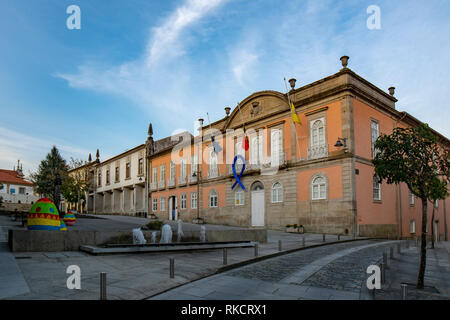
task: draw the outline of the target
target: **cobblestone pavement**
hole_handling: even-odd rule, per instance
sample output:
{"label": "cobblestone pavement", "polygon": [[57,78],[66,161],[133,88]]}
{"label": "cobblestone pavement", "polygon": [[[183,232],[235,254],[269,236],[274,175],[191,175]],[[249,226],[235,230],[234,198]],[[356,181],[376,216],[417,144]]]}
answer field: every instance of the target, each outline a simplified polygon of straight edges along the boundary
{"label": "cobblestone pavement", "polygon": [[[382,253],[392,242],[370,240],[336,244],[304,250],[259,262],[191,283],[174,289],[152,298],[156,299],[262,299],[359,299],[361,287],[366,278],[365,271],[368,265],[376,263],[381,259]],[[294,280],[305,275],[306,279],[299,281]]]}
{"label": "cobblestone pavement", "polygon": [[229,276],[236,276],[251,279],[257,279],[267,281],[279,281],[325,255],[337,252],[342,250],[359,246],[370,243],[374,241],[360,241],[358,242],[354,242],[344,243],[305,250],[264,261],[259,263],[250,265],[239,269],[230,273]]}

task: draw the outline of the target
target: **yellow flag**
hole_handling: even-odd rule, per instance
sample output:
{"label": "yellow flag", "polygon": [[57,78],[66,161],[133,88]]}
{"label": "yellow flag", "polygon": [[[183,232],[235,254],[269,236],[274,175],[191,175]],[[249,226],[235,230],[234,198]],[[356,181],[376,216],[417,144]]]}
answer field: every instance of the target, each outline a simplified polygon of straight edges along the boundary
{"label": "yellow flag", "polygon": [[295,108],[292,102],[291,103],[291,108],[292,118],[295,123],[297,123],[301,124],[301,122],[298,116],[295,111]]}

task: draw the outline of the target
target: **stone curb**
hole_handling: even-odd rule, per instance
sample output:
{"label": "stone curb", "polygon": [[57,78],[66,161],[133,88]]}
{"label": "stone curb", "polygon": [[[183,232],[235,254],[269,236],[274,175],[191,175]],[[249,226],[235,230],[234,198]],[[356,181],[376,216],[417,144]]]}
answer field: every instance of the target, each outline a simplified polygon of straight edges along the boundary
{"label": "stone curb", "polygon": [[295,252],[303,250],[325,246],[335,244],[351,242],[370,240],[380,240],[377,238],[359,238],[357,239],[353,239],[336,241],[316,244],[308,246],[296,248],[291,249],[260,256],[228,265],[220,267],[214,272],[196,279],[191,280],[184,283],[180,284],[174,286],[163,290],[159,292],[146,297],[141,300],[146,300],[171,290],[193,282],[225,272],[230,270],[261,261],[272,258]]}

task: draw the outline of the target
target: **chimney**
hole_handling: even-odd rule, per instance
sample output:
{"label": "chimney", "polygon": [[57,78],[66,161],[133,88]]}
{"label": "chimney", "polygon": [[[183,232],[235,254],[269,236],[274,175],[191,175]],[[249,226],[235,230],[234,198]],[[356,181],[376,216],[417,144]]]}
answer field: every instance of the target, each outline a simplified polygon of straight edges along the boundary
{"label": "chimney", "polygon": [[390,95],[393,96],[394,96],[395,92],[395,87],[392,86],[388,88],[389,92]]}
{"label": "chimney", "polygon": [[227,118],[228,117],[230,113],[231,108],[230,107],[226,107],[224,108],[225,110]]}
{"label": "chimney", "polygon": [[347,68],[349,57],[347,56],[342,56],[340,59],[343,67],[344,69]]}
{"label": "chimney", "polygon": [[294,90],[295,89],[296,79],[294,78],[292,78],[288,80],[290,84],[291,88],[291,90]]}

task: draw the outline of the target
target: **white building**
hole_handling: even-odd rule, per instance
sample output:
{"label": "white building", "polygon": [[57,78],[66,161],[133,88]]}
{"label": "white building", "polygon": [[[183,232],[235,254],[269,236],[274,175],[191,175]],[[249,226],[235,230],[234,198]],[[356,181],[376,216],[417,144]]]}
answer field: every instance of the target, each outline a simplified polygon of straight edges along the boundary
{"label": "white building", "polygon": [[0,197],[2,197],[4,203],[25,204],[32,204],[39,199],[34,193],[33,184],[30,182],[24,179],[23,171],[22,170],[22,166],[18,160],[17,169],[11,170],[0,169],[0,184],[3,186],[0,190]]}

